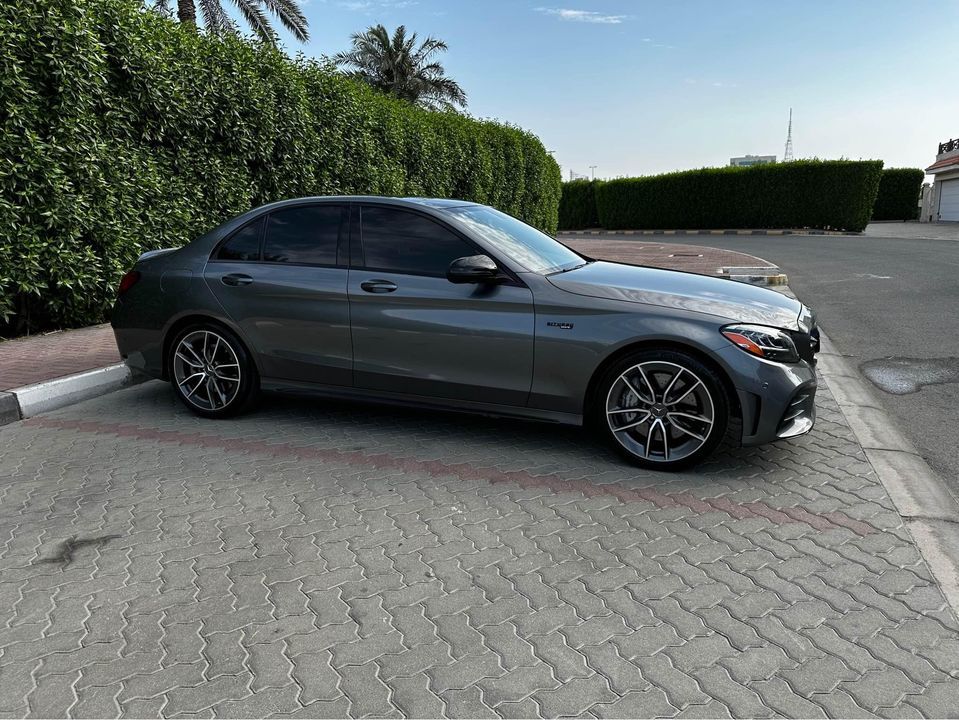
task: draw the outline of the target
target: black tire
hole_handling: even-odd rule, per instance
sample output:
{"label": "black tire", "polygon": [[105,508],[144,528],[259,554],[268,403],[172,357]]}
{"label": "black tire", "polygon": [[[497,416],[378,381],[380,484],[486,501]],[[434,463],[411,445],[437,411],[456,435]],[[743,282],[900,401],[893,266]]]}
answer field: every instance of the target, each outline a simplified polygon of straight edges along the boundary
{"label": "black tire", "polygon": [[176,395],[185,406],[197,415],[209,418],[223,418],[235,416],[251,409],[259,397],[259,375],[246,347],[232,331],[222,325],[210,322],[193,324],[181,330],[170,344],[168,362],[170,380]]}
{"label": "black tire", "polygon": [[[730,403],[722,381],[714,370],[690,354],[676,350],[640,350],[620,358],[602,373],[595,386],[587,410],[587,420],[612,446],[619,454],[631,462],[645,468],[668,471],[675,471],[695,465],[711,454],[724,439],[730,420]],[[670,373],[678,379],[671,382]]]}

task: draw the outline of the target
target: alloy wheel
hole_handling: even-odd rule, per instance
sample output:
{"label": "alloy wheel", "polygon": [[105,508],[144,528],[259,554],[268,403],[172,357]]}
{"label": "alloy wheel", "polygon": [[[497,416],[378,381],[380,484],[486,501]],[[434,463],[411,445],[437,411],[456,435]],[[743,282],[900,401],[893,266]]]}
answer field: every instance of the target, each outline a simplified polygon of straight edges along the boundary
{"label": "alloy wheel", "polygon": [[715,423],[715,409],[713,399],[707,386],[697,374],[679,364],[663,361],[648,361],[631,366],[613,382],[607,395],[605,411],[608,424],[616,441],[635,457],[652,462],[671,463],[688,457],[699,450],[707,443]]}
{"label": "alloy wheel", "polygon": [[191,332],[184,336],[177,345],[173,358],[174,380],[181,395],[186,401],[198,409],[212,412],[224,409],[232,403],[238,394],[241,383],[241,369],[237,354],[227,340],[215,331],[203,329]]}

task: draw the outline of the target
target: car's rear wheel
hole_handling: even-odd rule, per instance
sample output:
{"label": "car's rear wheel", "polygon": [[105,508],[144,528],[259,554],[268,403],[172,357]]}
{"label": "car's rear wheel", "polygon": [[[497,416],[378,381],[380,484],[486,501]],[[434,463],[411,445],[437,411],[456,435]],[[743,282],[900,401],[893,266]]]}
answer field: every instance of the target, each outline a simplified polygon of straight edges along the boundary
{"label": "car's rear wheel", "polygon": [[244,346],[232,332],[218,325],[200,324],[187,327],[179,333],[171,345],[169,363],[171,381],[178,398],[191,410],[201,416],[215,418],[233,416],[249,408],[258,394],[259,384],[256,369]]}
{"label": "car's rear wheel", "polygon": [[602,374],[592,398],[591,418],[594,424],[620,454],[642,467],[665,470],[676,470],[693,465],[708,456],[724,438],[729,421],[729,403],[721,381],[716,372],[691,355],[680,351],[643,350],[630,354],[616,362]]}

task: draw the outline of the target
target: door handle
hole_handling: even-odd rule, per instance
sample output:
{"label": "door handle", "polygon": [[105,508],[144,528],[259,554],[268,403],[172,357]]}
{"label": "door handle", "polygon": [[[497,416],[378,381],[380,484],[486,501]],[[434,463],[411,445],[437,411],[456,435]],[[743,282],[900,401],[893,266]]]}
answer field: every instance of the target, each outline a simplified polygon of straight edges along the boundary
{"label": "door handle", "polygon": [[234,273],[225,275],[221,279],[222,283],[229,286],[242,286],[251,284],[253,282],[253,278],[244,274]]}
{"label": "door handle", "polygon": [[387,293],[395,291],[398,286],[393,282],[385,280],[368,280],[362,282],[360,285],[361,289],[369,293]]}

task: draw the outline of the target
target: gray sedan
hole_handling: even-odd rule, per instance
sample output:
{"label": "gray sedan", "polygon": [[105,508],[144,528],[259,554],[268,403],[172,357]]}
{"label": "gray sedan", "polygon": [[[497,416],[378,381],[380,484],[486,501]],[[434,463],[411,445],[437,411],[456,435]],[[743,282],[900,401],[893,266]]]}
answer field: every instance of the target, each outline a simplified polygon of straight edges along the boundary
{"label": "gray sedan", "polygon": [[486,206],[462,201],[368,197],[314,197],[274,203],[236,217],[180,249],[146,252],[122,279],[111,319],[120,351],[130,367],[171,382],[177,396],[193,412],[212,419],[234,415],[251,407],[261,388],[593,425],[628,459],[647,468],[676,469],[704,459],[727,435],[748,446],[807,433],[814,425],[818,332],[811,312],[799,302],[772,291],[717,278],[588,259],[517,219]]}

